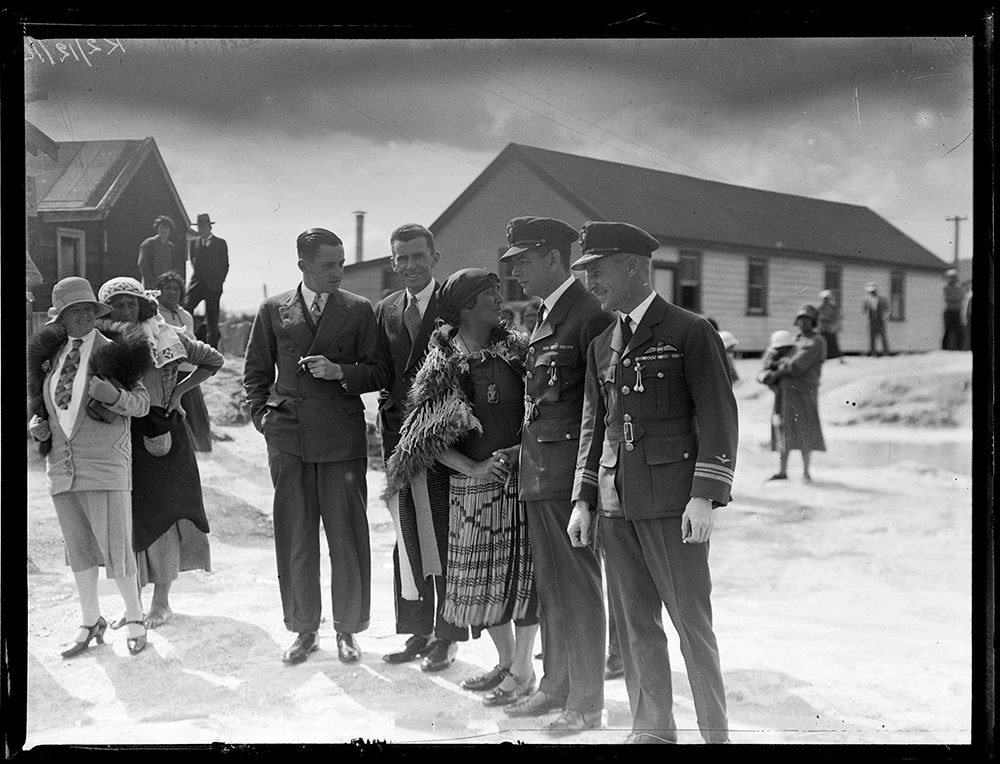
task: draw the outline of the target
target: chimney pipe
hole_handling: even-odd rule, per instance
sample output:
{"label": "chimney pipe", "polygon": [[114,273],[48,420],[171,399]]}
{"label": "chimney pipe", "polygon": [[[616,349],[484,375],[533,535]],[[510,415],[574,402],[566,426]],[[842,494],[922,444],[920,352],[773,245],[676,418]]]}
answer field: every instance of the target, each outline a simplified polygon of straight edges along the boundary
{"label": "chimney pipe", "polygon": [[363,232],[365,211],[356,211],[353,213],[356,217],[356,262],[362,262],[363,258]]}

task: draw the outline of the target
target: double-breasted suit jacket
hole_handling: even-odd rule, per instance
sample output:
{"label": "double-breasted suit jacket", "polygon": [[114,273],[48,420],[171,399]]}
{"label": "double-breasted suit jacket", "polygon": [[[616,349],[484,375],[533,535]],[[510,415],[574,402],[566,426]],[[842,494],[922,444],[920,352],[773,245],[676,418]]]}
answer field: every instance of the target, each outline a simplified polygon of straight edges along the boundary
{"label": "double-breasted suit jacket", "polygon": [[377,304],[375,312],[380,333],[381,351],[388,370],[389,380],[379,397],[379,417],[382,440],[382,451],[384,460],[388,460],[398,443],[400,430],[405,414],[406,399],[414,378],[426,354],[429,337],[435,328],[439,317],[438,300],[441,285],[437,282],[425,308],[417,335],[412,341],[403,321],[403,314],[406,304],[406,289],[389,295]]}
{"label": "double-breasted suit jacket", "polygon": [[[247,349],[244,376],[246,394],[255,427],[264,434],[270,446],[284,453],[299,456],[303,462],[330,462],[367,458],[367,438],[362,393],[378,390],[384,386],[387,373],[378,349],[378,331],[371,304],[366,298],[341,290],[331,292],[315,333],[299,292],[297,288],[262,302],[253,325]],[[312,355],[322,355],[343,368],[344,380],[315,379],[308,371],[299,372],[299,359]]]}
{"label": "double-breasted suit jacket", "polygon": [[574,279],[530,339],[525,398],[525,417],[521,443],[519,482],[521,500],[564,500],[568,503],[572,494],[574,473],[578,452],[588,348],[591,342],[613,322],[613,317],[601,309],[599,300]]}
{"label": "double-breasted suit jacket", "polygon": [[670,304],[656,295],[626,348],[618,320],[592,343],[588,356],[586,394],[573,498],[587,501],[604,515],[623,516],[632,520],[681,515],[692,496],[709,498],[715,507],[729,503],[738,444],[738,415],[725,348],[717,332],[705,318]]}

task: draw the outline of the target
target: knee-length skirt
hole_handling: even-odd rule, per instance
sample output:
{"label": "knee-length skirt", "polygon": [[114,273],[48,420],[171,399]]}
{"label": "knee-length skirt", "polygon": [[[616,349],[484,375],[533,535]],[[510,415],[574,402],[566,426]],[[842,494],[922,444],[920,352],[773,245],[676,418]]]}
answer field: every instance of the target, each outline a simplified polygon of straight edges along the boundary
{"label": "knee-length skirt", "polygon": [[518,500],[516,474],[507,486],[492,479],[481,480],[453,473],[450,480],[450,509],[444,618],[454,625],[484,628],[502,624],[511,620],[537,622],[537,604],[524,503]]}

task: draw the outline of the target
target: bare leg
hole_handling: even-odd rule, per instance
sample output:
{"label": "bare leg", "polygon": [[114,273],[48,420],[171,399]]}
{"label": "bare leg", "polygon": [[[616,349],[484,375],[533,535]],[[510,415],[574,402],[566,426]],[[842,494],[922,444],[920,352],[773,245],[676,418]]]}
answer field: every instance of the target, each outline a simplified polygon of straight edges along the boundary
{"label": "bare leg", "polygon": [[524,679],[530,678],[534,674],[533,659],[533,652],[539,625],[535,624],[530,626],[515,626],[515,654],[512,666],[512,673]]}
{"label": "bare leg", "polygon": [[515,673],[514,665],[518,646],[515,640],[515,636],[510,623],[497,626],[487,628],[487,630],[495,645],[498,652],[498,663],[502,666],[511,667],[511,672],[499,686],[500,689],[509,690],[514,688],[515,682],[510,676]]}
{"label": "bare leg", "polygon": [[159,583],[155,583],[153,596],[149,613],[145,620],[149,628],[154,628],[167,622],[172,617],[173,613],[169,605],[168,599],[172,581],[167,581]]}
{"label": "bare leg", "polygon": [[806,481],[811,481],[811,477],[809,469],[810,459],[811,452],[804,450],[802,451],[803,469],[803,476]]}
{"label": "bare leg", "polygon": [[771,480],[787,479],[787,466],[789,455],[789,451],[783,448],[780,452],[780,461],[779,472],[769,478]]}

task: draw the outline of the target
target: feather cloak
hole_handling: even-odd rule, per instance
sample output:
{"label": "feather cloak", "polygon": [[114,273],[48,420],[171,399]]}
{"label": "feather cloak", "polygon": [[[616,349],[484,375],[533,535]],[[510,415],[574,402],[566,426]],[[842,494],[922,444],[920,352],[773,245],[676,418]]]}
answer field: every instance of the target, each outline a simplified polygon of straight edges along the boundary
{"label": "feather cloak", "polygon": [[[482,425],[472,410],[473,386],[467,356],[456,348],[451,339],[457,330],[444,323],[434,331],[429,340],[428,352],[408,394],[405,419],[401,429],[399,443],[386,464],[386,500],[396,528],[402,594],[405,600],[419,599],[416,582],[442,573],[441,559],[446,555],[448,502],[441,501],[440,476],[449,472],[436,461],[441,454],[462,440],[472,431],[482,433]],[[527,345],[525,336],[499,326],[491,332],[489,351],[502,357],[522,374]],[[439,498],[430,502],[431,495]]]}

